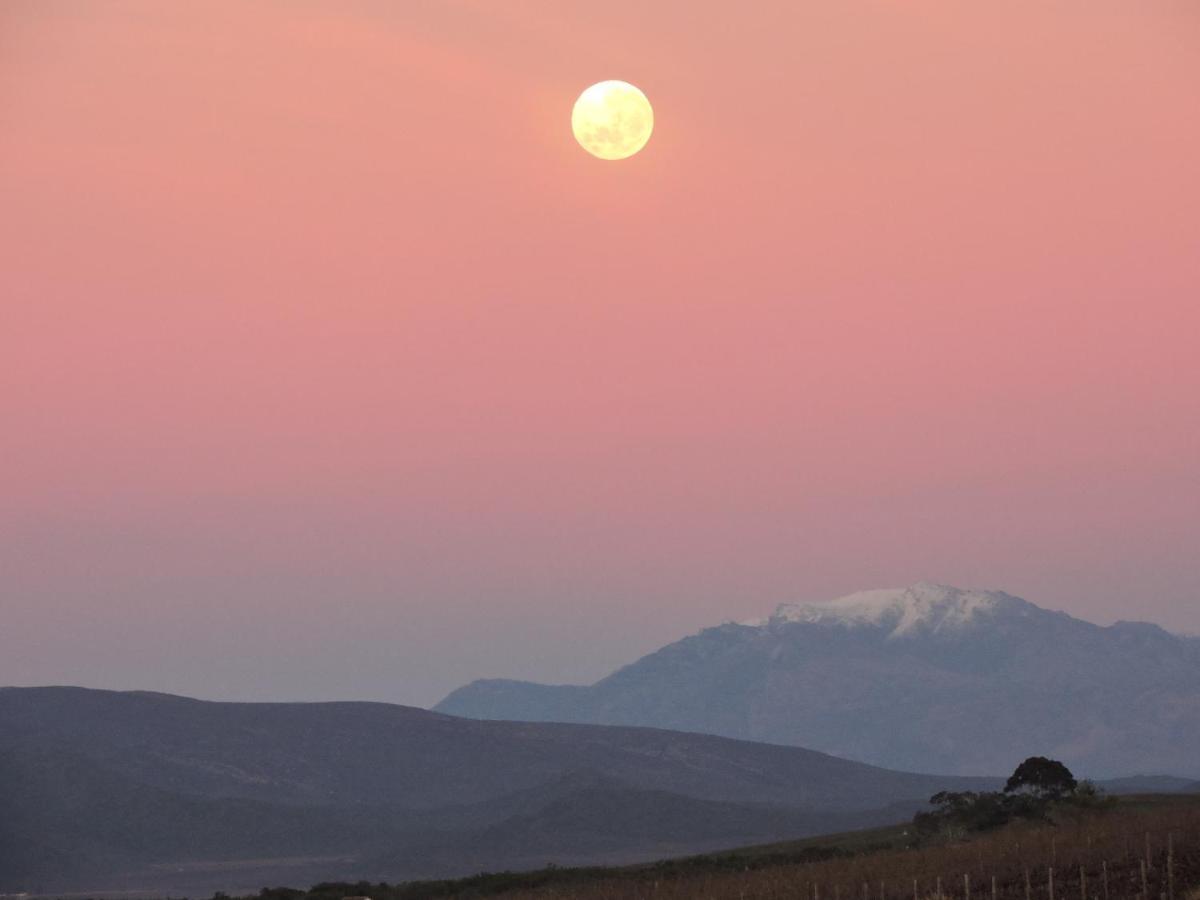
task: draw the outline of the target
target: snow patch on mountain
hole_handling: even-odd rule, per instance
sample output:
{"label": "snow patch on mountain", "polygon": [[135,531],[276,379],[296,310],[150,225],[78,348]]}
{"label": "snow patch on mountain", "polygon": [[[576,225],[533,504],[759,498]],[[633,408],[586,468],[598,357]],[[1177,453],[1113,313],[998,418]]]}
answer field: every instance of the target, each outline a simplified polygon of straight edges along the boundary
{"label": "snow patch on mountain", "polygon": [[862,591],[829,601],[781,604],[762,627],[774,624],[799,623],[849,627],[868,626],[888,629],[890,639],[918,633],[933,634],[961,630],[1002,609],[1009,609],[1025,603],[1004,593],[961,589],[943,585],[922,582],[910,587]]}

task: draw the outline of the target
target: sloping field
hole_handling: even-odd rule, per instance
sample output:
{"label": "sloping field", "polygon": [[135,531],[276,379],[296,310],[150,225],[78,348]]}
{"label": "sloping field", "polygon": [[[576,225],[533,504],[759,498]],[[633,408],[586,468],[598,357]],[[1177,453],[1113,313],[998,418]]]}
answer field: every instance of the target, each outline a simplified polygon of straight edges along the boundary
{"label": "sloping field", "polygon": [[280,896],[310,900],[338,900],[351,893],[367,893],[375,900],[415,900],[438,897],[571,898],[602,900],[749,900],[754,897],[805,900],[1157,900],[1196,900],[1200,890],[1200,797],[1170,796],[1125,798],[1112,810],[1063,816],[1053,823],[1012,826],[990,834],[918,844],[905,826],[757,847],[619,869],[554,870],[482,876],[458,881],[402,885],[333,885],[308,892],[280,892]]}

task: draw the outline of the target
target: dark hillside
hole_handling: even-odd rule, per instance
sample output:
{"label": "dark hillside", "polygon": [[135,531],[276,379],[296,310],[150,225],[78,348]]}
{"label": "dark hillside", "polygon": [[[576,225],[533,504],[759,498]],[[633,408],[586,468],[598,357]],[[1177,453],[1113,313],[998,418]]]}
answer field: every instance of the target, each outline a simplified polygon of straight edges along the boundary
{"label": "dark hillside", "polygon": [[471,721],[411,708],[369,703],[271,704],[209,703],[161,694],[94,691],[71,688],[0,689],[0,838],[0,891],[109,889],[114,885],[196,894],[266,883],[366,875],[390,879],[466,874],[483,868],[629,861],[880,823],[911,812],[936,790],[994,786],[995,780],[951,778],[888,771],[797,748],[642,728]]}

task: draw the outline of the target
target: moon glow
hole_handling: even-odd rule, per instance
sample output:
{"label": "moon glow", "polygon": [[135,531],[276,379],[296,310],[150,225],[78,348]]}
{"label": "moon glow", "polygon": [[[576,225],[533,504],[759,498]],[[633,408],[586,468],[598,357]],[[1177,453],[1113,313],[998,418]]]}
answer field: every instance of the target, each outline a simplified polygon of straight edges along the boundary
{"label": "moon glow", "polygon": [[639,152],[650,138],[653,127],[653,110],[647,98],[637,87],[623,81],[611,80],[597,83],[584,90],[575,103],[571,119],[572,130],[576,139],[585,150],[597,157],[608,160],[624,159]]}

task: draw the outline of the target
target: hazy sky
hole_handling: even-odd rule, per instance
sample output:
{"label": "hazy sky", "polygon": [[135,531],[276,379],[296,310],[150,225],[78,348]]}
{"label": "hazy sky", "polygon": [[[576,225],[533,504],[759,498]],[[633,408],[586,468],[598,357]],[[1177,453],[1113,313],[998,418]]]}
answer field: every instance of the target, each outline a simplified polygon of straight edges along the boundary
{"label": "hazy sky", "polygon": [[[1100,622],[1136,617],[1200,633],[1200,7],[1192,0],[672,2],[139,2],[3,0],[0,12],[0,684],[64,683],[164,690],[216,698],[381,699],[425,704],[478,675],[585,681],[703,625],[760,615],[778,603],[925,580],[1004,590]],[[657,130],[643,154],[621,163],[592,159],[570,137],[570,106],[584,86],[611,77],[637,83],[655,105]]]}

